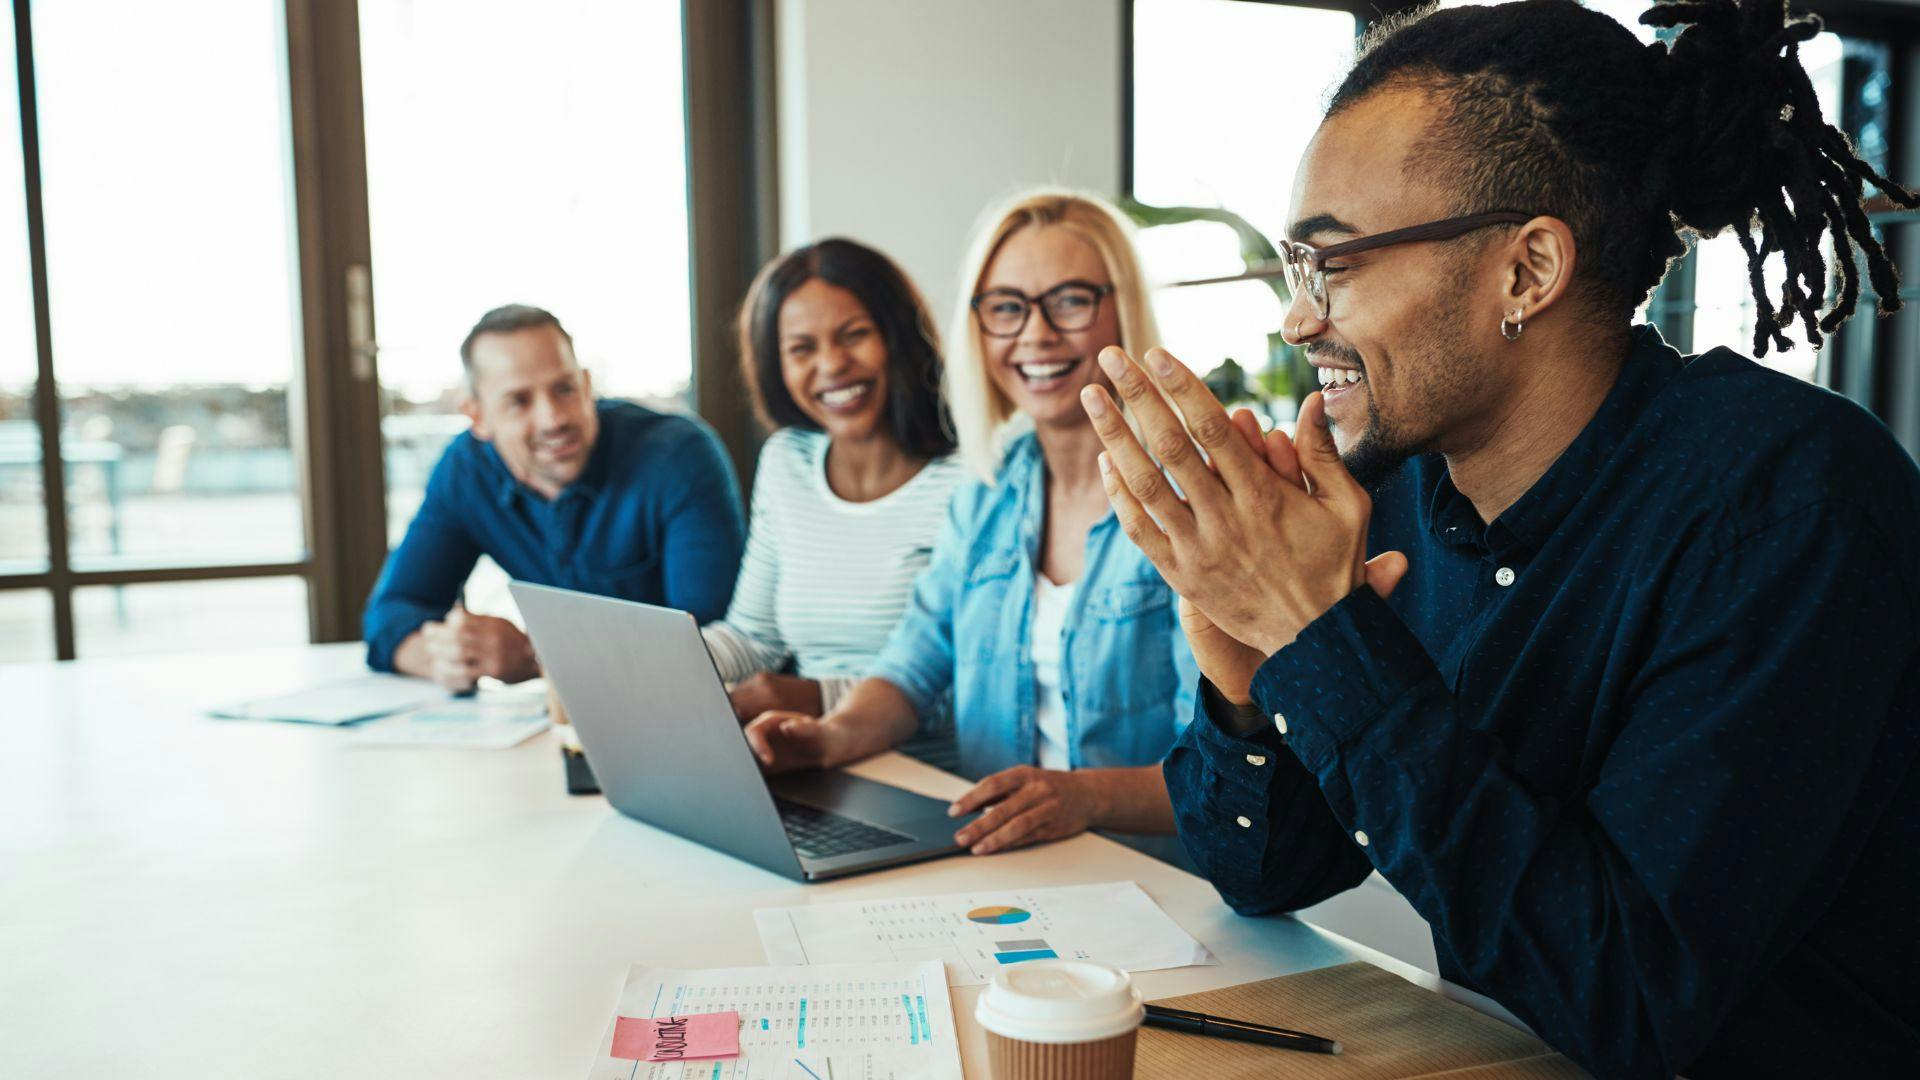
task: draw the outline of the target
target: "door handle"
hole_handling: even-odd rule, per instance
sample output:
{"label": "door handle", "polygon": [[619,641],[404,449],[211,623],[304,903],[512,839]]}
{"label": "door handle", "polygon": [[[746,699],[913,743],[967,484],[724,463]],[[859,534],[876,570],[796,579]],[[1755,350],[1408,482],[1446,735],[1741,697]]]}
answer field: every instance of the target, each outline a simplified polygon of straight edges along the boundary
{"label": "door handle", "polygon": [[373,313],[370,268],[364,264],[351,264],[345,270],[345,285],[348,343],[353,378],[361,382],[371,382],[375,375],[375,361],[380,350],[373,333]]}

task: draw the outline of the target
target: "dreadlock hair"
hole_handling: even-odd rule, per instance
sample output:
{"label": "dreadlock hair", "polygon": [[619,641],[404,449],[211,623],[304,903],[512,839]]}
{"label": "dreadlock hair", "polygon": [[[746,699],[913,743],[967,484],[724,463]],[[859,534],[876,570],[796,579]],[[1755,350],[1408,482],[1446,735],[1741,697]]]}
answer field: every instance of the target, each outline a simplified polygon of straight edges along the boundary
{"label": "dreadlock hair", "polygon": [[[1897,274],[1862,209],[1863,184],[1871,183],[1902,207],[1920,206],[1916,193],[1882,176],[1857,156],[1845,135],[1824,120],[1797,49],[1823,27],[1817,17],[1789,15],[1785,0],[1678,0],[1657,4],[1639,18],[1647,26],[1681,29],[1671,44],[1644,45],[1616,21],[1570,0],[1522,0],[1497,7],[1424,8],[1385,22],[1368,35],[1358,60],[1330,100],[1329,117],[1379,88],[1414,88],[1441,102],[1441,120],[1415,147],[1408,171],[1453,178],[1458,214],[1505,208],[1560,217],[1570,227],[1583,261],[1582,287],[1603,312],[1632,312],[1694,239],[1735,231],[1747,256],[1757,311],[1754,352],[1790,348],[1785,332],[1798,317],[1814,347],[1854,313],[1861,285],[1853,250],[1862,252],[1881,315],[1899,308]],[[1842,282],[1836,303],[1822,316],[1828,272],[1821,248],[1822,233],[1832,234]],[[1765,287],[1761,267],[1773,252],[1781,252],[1787,272],[1776,303]]]}

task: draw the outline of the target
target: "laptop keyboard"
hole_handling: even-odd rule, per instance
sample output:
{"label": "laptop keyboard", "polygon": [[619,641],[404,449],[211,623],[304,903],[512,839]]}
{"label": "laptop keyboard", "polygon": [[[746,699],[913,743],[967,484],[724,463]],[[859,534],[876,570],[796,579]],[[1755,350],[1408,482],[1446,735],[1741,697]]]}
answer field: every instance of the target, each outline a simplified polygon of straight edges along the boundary
{"label": "laptop keyboard", "polygon": [[804,858],[825,859],[884,847],[914,840],[911,835],[871,825],[859,820],[776,797],[776,805],[795,851]]}

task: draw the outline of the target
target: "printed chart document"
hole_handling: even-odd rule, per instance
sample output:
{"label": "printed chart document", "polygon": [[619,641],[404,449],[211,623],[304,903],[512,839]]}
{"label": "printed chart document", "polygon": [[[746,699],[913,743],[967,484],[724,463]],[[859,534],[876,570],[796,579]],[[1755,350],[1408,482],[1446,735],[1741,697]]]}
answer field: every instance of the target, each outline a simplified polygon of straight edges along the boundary
{"label": "printed chart document", "polygon": [[359,747],[449,748],[454,749],[507,749],[548,728],[545,697],[513,693],[490,696],[483,693],[480,697],[450,700],[356,726],[348,742]]}
{"label": "printed chart document", "polygon": [[428,679],[374,673],[312,687],[291,693],[231,703],[210,709],[210,714],[218,718],[286,721],[336,726],[403,711],[429,703],[450,700],[447,692]]}
{"label": "printed chart document", "polygon": [[858,962],[939,960],[945,964],[951,985],[984,985],[1001,966],[1045,958],[1091,959],[1136,972],[1217,963],[1207,949],[1167,916],[1135,882],[1116,883],[952,894],[932,897],[839,902],[755,910],[756,923],[770,963],[794,965]]}
{"label": "printed chart document", "polygon": [[[947,983],[939,963],[923,962],[681,970],[634,966],[630,970],[615,1013],[608,1024],[588,1080],[952,1080],[963,1080]],[[710,1013],[736,1013],[739,1018],[739,1057],[719,1060],[651,1061],[619,1056],[640,1052],[616,1036],[636,1019],[691,1016]]]}

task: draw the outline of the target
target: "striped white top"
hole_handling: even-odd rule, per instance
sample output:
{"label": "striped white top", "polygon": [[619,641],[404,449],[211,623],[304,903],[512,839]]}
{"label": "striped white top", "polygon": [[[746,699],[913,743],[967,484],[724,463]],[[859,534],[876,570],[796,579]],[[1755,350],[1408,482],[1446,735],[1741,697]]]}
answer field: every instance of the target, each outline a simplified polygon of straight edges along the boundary
{"label": "striped white top", "polygon": [[870,668],[907,606],[915,578],[927,565],[952,492],[967,476],[957,456],[932,461],[900,488],[876,500],[855,504],[834,494],[826,479],[827,436],[817,432],[783,428],[765,441],[758,460],[745,555],[727,616],[702,628],[722,679],[732,683],[757,672],[776,670],[793,658],[799,675],[821,681],[824,707],[830,709]]}

